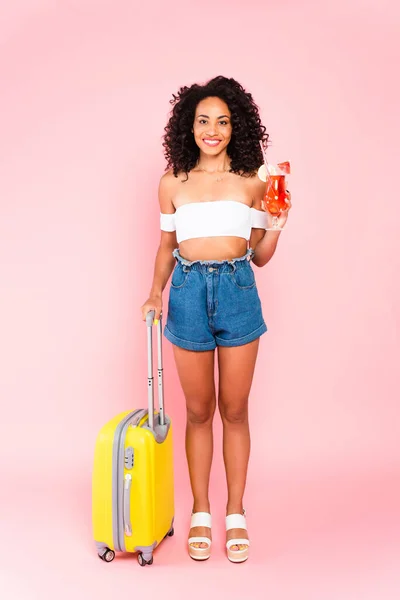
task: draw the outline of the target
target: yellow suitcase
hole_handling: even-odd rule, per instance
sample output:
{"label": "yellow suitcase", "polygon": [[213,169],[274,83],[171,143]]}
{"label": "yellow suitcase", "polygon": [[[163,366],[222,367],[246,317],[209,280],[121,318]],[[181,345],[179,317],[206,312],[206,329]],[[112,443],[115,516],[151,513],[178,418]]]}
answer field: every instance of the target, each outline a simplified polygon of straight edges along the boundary
{"label": "yellow suitcase", "polygon": [[116,552],[138,552],[138,561],[141,566],[153,563],[153,551],[165,537],[173,535],[174,506],[173,457],[172,425],[170,418],[164,413],[162,351],[162,323],[161,318],[157,327],[158,349],[158,389],[159,411],[154,413],[154,395],[152,329],[154,310],[147,315],[148,358],[148,409],[140,409],[121,413],[106,424],[99,433],[96,441],[92,485],[92,508],[93,534],[99,557],[108,563],[113,560]]}

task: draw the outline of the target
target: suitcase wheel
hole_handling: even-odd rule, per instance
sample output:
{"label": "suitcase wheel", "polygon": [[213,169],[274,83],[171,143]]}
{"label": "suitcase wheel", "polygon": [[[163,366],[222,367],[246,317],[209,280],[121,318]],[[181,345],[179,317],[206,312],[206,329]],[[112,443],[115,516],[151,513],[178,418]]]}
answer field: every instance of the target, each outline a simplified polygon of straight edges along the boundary
{"label": "suitcase wheel", "polygon": [[174,528],[172,528],[168,533],[167,535],[170,537],[172,537],[174,534]]}
{"label": "suitcase wheel", "polygon": [[137,558],[140,565],[144,567],[144,566],[153,564],[153,555],[147,562],[144,558],[142,553],[139,553]]}
{"label": "suitcase wheel", "polygon": [[107,562],[111,562],[115,557],[115,553],[114,551],[109,549],[110,548],[106,548],[102,554],[99,554],[99,556],[103,561]]}

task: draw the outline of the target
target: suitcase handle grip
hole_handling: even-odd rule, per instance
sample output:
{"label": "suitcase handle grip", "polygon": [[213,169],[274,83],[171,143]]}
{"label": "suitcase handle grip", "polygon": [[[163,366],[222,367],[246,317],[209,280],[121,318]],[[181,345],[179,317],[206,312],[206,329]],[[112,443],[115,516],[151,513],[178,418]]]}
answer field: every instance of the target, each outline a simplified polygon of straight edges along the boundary
{"label": "suitcase handle grip", "polygon": [[148,312],[146,316],[146,323],[148,327],[151,327],[153,324],[154,319],[155,315],[155,311],[153,310],[152,310]]}

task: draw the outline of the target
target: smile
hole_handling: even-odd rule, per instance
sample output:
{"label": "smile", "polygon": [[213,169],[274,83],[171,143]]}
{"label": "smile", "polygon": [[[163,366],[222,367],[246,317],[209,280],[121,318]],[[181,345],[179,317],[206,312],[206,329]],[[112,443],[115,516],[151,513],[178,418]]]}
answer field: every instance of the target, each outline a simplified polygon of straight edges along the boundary
{"label": "smile", "polygon": [[207,139],[203,139],[203,142],[207,145],[213,147],[218,145],[221,141],[222,140]]}

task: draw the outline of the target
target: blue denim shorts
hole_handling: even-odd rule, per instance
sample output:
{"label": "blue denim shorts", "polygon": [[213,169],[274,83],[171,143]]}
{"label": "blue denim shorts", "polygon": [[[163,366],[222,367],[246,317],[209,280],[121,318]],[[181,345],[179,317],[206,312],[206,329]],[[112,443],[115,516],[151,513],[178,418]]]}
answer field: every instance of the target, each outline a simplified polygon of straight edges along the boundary
{"label": "blue denim shorts", "polygon": [[205,351],[212,350],[219,346],[233,347],[246,344],[256,339],[266,332],[267,328],[263,318],[261,304],[253,270],[250,261],[255,252],[250,248],[243,257],[223,261],[188,261],[180,256],[178,248],[172,252],[177,261],[172,275],[168,307],[168,314],[164,334],[171,343],[185,349],[195,351]]}

